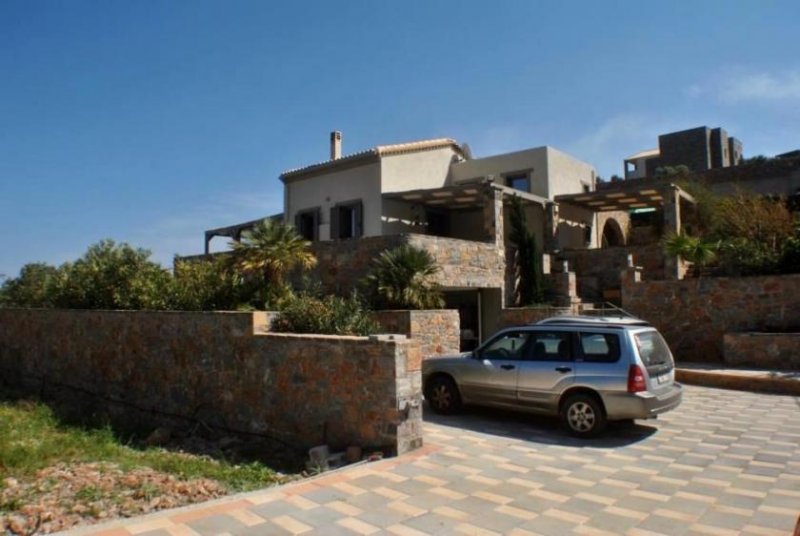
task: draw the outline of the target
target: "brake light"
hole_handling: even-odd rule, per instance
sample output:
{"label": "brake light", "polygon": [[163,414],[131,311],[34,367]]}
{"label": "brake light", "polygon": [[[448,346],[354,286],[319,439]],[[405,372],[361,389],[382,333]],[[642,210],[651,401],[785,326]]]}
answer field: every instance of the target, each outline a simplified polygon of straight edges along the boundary
{"label": "brake light", "polygon": [[646,383],[643,371],[638,365],[632,365],[629,367],[628,382],[627,389],[629,393],[634,393],[644,391],[646,390]]}

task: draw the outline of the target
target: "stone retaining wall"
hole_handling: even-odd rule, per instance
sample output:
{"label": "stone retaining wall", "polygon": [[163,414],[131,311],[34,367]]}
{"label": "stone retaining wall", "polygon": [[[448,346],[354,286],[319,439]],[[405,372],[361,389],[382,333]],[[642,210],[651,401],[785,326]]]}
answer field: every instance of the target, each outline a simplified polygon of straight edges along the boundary
{"label": "stone retaining wall", "polygon": [[800,333],[773,333],[748,332],[744,333],[726,333],[723,338],[724,360],[726,365],[765,368],[780,370],[800,370]]}
{"label": "stone retaining wall", "polygon": [[460,319],[458,310],[399,310],[395,311],[379,311],[372,313],[384,332],[401,334],[418,341],[423,359],[442,355],[453,355],[459,353],[460,337]]}
{"label": "stone retaining wall", "polygon": [[576,273],[578,295],[585,301],[604,301],[603,290],[620,289],[620,273],[628,264],[628,256],[633,254],[634,264],[644,268],[643,275],[647,280],[664,278],[664,256],[662,247],[658,243],[645,246],[631,246],[590,249],[565,250],[559,253],[558,258],[569,262],[569,269]]}
{"label": "stone retaining wall", "polygon": [[421,445],[421,356],[418,343],[400,336],[346,337],[261,333],[268,317],[263,313],[194,313],[33,310],[0,310],[0,379],[33,394],[61,395],[59,401],[85,412],[100,412],[114,419],[155,418],[163,414],[200,420],[207,424],[243,432],[269,435],[304,449],[325,442],[336,448],[352,445],[403,452]]}
{"label": "stone retaining wall", "polygon": [[534,323],[553,316],[558,316],[574,314],[576,313],[575,309],[571,307],[557,307],[544,306],[540,307],[507,308],[500,311],[500,319],[497,329]]}
{"label": "stone retaining wall", "polygon": [[434,281],[445,287],[472,288],[503,288],[505,266],[503,249],[499,249],[491,243],[415,234],[367,237],[357,239],[314,242],[311,247],[318,260],[317,266],[312,272],[312,279],[318,279],[327,291],[345,295],[355,288],[367,273],[374,258],[384,251],[405,244],[409,244],[427,251],[432,255],[440,269]]}
{"label": "stone retaining wall", "polygon": [[725,333],[749,331],[796,331],[800,322],[800,273],[790,275],[734,278],[701,278],[665,281],[635,281],[635,277],[624,277],[622,288],[622,308],[654,324],[662,332],[678,361],[723,362],[723,337]]}

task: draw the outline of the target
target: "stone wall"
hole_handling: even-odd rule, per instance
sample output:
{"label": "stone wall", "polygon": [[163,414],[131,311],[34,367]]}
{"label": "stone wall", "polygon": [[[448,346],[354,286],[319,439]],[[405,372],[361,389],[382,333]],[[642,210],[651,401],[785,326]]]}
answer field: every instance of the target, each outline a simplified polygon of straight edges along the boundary
{"label": "stone wall", "polygon": [[800,273],[790,275],[734,278],[701,278],[666,281],[635,281],[635,277],[624,277],[622,288],[622,308],[654,324],[666,339],[678,361],[723,362],[723,337],[725,333],[748,331],[798,331],[800,320]]}
{"label": "stone wall", "polygon": [[408,244],[428,251],[441,269],[435,279],[442,287],[473,288],[502,288],[504,281],[504,250],[491,243],[416,234],[368,237],[358,239],[317,242],[312,243],[312,249],[318,260],[317,267],[311,272],[311,278],[319,280],[326,290],[341,294],[349,293],[368,272],[373,259],[385,250]]}
{"label": "stone wall", "polygon": [[459,353],[460,337],[460,320],[458,310],[398,310],[396,311],[378,311],[373,313],[382,330],[388,333],[402,334],[419,342],[422,359],[444,355],[454,355]]}
{"label": "stone wall", "polygon": [[725,333],[723,339],[725,365],[800,371],[800,333],[771,333],[748,332],[744,333]]}
{"label": "stone wall", "polygon": [[664,279],[664,255],[661,247],[658,243],[645,246],[631,246],[594,249],[586,249],[564,250],[558,254],[559,259],[567,260],[571,271],[576,273],[578,294],[584,301],[604,301],[603,290],[619,289],[621,285],[620,273],[628,264],[628,256],[633,254],[634,264],[644,268],[643,276],[647,279]]}
{"label": "stone wall", "polygon": [[575,314],[576,310],[572,307],[556,307],[542,306],[540,307],[529,307],[511,308],[501,309],[498,329],[534,323],[549,317]]}
{"label": "stone wall", "polygon": [[200,420],[206,424],[235,431],[268,435],[304,449],[324,442],[338,448],[352,444],[403,452],[421,445],[421,356],[418,343],[400,336],[344,337],[263,333],[253,334],[264,329],[267,314],[24,310],[0,310],[0,379],[35,394],[58,396],[60,402],[87,412],[100,412],[114,419],[156,419],[161,415]]}

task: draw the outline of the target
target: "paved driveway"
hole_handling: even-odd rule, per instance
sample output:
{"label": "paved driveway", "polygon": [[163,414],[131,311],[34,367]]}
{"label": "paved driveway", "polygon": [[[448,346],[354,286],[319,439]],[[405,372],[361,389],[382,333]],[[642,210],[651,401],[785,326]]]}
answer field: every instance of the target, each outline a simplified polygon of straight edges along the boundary
{"label": "paved driveway", "polygon": [[800,398],[688,387],[683,406],[655,422],[614,429],[603,440],[575,441],[556,429],[554,421],[509,413],[472,410],[458,417],[427,416],[425,447],[409,456],[351,468],[314,480],[132,520],[116,527],[106,526],[102,534],[125,536],[135,533],[150,536],[209,534],[249,535],[314,533],[325,534],[542,534],[698,534],[790,534],[800,511]]}

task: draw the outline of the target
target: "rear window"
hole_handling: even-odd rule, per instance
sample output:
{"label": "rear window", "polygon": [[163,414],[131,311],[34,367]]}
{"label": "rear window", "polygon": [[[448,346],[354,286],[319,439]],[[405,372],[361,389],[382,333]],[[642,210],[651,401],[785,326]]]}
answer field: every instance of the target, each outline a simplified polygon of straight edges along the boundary
{"label": "rear window", "polygon": [[584,360],[587,362],[597,362],[610,363],[618,361],[620,356],[620,350],[619,337],[615,334],[587,333],[580,333],[580,342]]}
{"label": "rear window", "polygon": [[645,366],[649,367],[661,365],[673,365],[671,355],[667,345],[662,336],[656,331],[646,331],[634,334],[634,337],[639,354]]}

